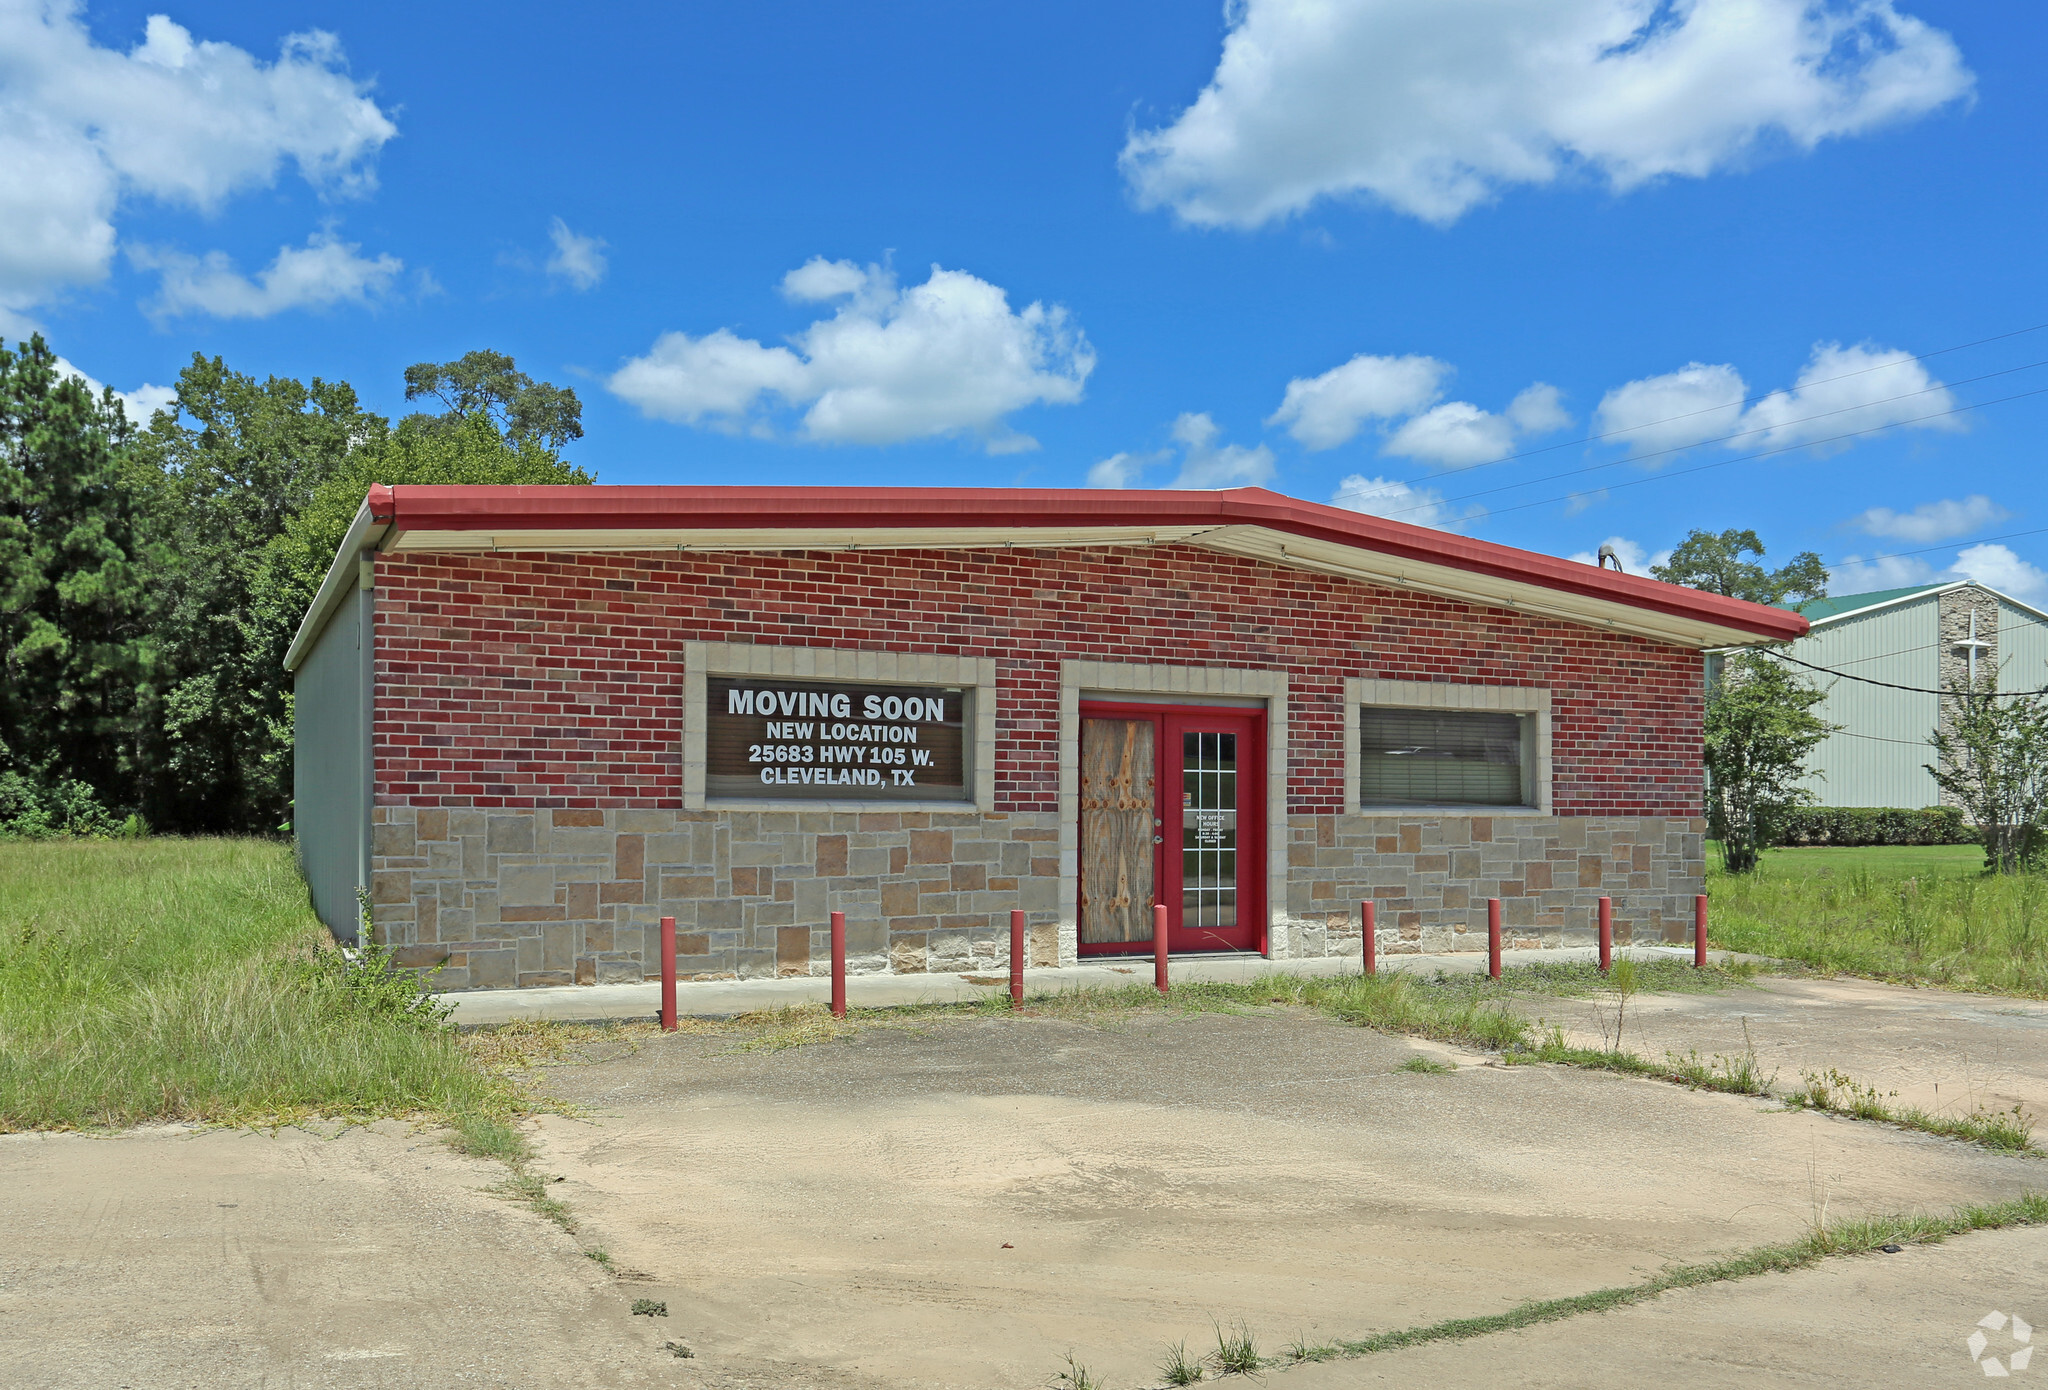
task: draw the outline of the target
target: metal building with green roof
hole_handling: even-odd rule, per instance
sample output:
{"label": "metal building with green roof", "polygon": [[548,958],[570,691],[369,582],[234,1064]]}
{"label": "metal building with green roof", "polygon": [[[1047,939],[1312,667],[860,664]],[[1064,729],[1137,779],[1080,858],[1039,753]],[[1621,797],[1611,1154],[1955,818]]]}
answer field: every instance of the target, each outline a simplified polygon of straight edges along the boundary
{"label": "metal building with green roof", "polygon": [[1941,717],[1942,690],[1951,681],[1994,669],[2004,690],[2048,688],[2048,613],[1974,581],[1960,580],[1818,599],[1798,608],[1812,625],[1809,633],[1781,650],[1805,665],[1797,669],[1828,693],[1814,712],[1842,728],[1817,748],[1808,763],[1816,772],[1808,783],[1823,805],[1853,807],[1922,807],[1941,803],[1941,794],[1926,766],[1935,758],[1929,739]]}

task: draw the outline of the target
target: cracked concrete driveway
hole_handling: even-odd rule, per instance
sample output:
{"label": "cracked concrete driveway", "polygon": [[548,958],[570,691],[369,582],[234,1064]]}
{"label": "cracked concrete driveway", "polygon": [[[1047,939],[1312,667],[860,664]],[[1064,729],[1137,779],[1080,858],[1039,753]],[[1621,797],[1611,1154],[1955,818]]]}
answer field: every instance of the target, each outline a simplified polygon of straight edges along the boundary
{"label": "cracked concrete driveway", "polygon": [[1638,1281],[1661,1267],[1797,1237],[1820,1210],[1839,1218],[2003,1199],[2044,1185],[2041,1161],[1744,1099],[1551,1066],[1502,1068],[1432,1047],[1464,1064],[1450,1076],[1401,1071],[1418,1047],[1302,1011],[1138,1017],[1109,1024],[1063,1019],[950,1019],[917,1026],[867,1027],[849,1039],[778,1052],[738,1052],[722,1038],[645,1036],[594,1064],[552,1070],[550,1088],[589,1112],[540,1122],[543,1160],[614,1255],[648,1275],[708,1360],[775,1379],[783,1361],[841,1368],[843,1377],[814,1384],[1043,1386],[1069,1349],[1111,1385],[1156,1384],[1162,1347],[1242,1317],[1267,1348],[1505,1310],[1519,1302]]}
{"label": "cracked concrete driveway", "polygon": [[[390,1122],[333,1136],[174,1130],[0,1138],[0,1385],[69,1387],[681,1386],[761,1390],[1044,1386],[1070,1350],[1109,1386],[1156,1385],[1163,1346],[1242,1318],[1264,1349],[1502,1311],[1524,1300],[1580,1293],[1800,1234],[1815,1216],[1943,1209],[2048,1188],[2043,1160],[1666,1084],[1545,1066],[1512,1067],[1280,1008],[1240,1013],[892,1019],[789,1051],[743,1050],[744,1034],[595,1032],[542,1081],[577,1111],[537,1122],[538,1164],[583,1223],[576,1237],[484,1192],[503,1170],[450,1154],[432,1135]],[[1960,1342],[1991,1307],[2048,1325],[2048,1233],[2027,1229],[1670,1295],[1642,1307],[1464,1343],[1271,1373],[1278,1385],[1940,1384],[1983,1376]],[[1643,1041],[1685,1047],[1776,1000],[1786,1065],[1811,1055],[1880,1083],[1964,1049],[2015,1095],[2032,1096],[2034,1006],[1795,980],[1756,990],[1645,1001]],[[1418,1055],[1455,1064],[1448,1075],[1403,1070]],[[665,1320],[628,1315],[641,1297],[667,1303]],[[608,1274],[583,1251],[602,1247],[621,1275]],[[1558,1018],[1581,1003],[1546,999],[1537,1006]]]}

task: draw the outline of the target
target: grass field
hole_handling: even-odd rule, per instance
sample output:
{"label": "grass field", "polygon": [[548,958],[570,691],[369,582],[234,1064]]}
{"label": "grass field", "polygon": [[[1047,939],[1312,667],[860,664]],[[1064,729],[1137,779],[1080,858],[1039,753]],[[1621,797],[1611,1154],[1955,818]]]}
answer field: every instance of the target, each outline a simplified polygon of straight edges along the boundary
{"label": "grass field", "polygon": [[508,1085],[472,1062],[452,1031],[403,1014],[392,991],[350,974],[312,913],[288,846],[267,840],[169,839],[0,841],[0,1131],[119,1125],[155,1118],[234,1122],[420,1114],[448,1117],[461,1128],[497,1129],[516,1103]]}
{"label": "grass field", "polygon": [[1767,851],[1757,875],[1709,873],[1714,945],[1799,961],[1817,969],[1965,989],[2048,997],[2048,875],[1984,875],[1983,851],[1976,845],[1918,847],[1790,848]]}

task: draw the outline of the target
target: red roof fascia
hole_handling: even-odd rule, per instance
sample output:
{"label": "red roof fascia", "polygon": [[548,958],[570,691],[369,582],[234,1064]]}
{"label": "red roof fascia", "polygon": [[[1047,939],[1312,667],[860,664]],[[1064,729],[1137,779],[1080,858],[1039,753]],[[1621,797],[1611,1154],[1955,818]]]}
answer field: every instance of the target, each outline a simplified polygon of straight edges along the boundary
{"label": "red roof fascia", "polygon": [[965,525],[1019,527],[1249,525],[1599,599],[1784,640],[1804,635],[1810,624],[1799,614],[1550,556],[1249,488],[1210,491],[557,485],[553,486],[375,486],[368,500],[374,518],[390,516],[400,531],[499,531],[831,529],[943,529]]}

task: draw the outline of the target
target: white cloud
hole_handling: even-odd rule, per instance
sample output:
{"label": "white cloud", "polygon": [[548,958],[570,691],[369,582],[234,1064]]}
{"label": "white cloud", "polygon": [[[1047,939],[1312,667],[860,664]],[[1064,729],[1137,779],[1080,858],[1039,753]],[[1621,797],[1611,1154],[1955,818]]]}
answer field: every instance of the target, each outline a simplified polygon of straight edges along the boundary
{"label": "white cloud", "polygon": [[1434,0],[1234,0],[1220,63],[1196,102],[1163,128],[1133,132],[1120,156],[1123,172],[1141,205],[1169,207],[1190,224],[1251,227],[1301,211],[1323,197],[1361,195],[1442,225],[1513,184],[1542,185],[1583,170],[1624,191],[1661,176],[1701,177],[1735,164],[1761,145],[1785,142],[1800,149],[1924,114],[1969,94],[1974,81],[1950,36],[1880,0]]}
{"label": "white cloud", "polygon": [[2003,544],[1984,543],[1967,547],[1960,551],[1949,572],[1955,576],[1968,578],[2021,600],[2035,602],[2048,595],[2048,573],[2021,558]]}
{"label": "white cloud", "polygon": [[1086,486],[1098,489],[1125,489],[1137,487],[1143,468],[1172,456],[1168,454],[1134,454],[1127,452],[1119,452],[1094,464],[1088,472]]}
{"label": "white cloud", "polygon": [[1526,435],[1539,435],[1557,431],[1571,425],[1571,416],[1562,408],[1562,392],[1548,383],[1535,383],[1518,394],[1510,403],[1505,414],[1518,433]]}
{"label": "white cloud", "polygon": [[[1601,544],[1612,547],[1625,573],[1647,577],[1652,568],[1667,565],[1673,552],[1670,548],[1652,552],[1634,540],[1620,536],[1609,536]],[[1591,550],[1578,552],[1568,557],[1572,561],[1590,565],[1599,565],[1598,547]]]}
{"label": "white cloud", "polygon": [[1349,441],[1369,419],[1396,419],[1425,409],[1440,397],[1442,381],[1452,372],[1448,364],[1426,356],[1385,357],[1362,354],[1314,378],[1295,378],[1288,383],[1282,404],[1265,424],[1287,426],[1290,435],[1313,452],[1328,449]]}
{"label": "white cloud", "polygon": [[887,284],[849,260],[829,261],[821,256],[814,256],[802,266],[788,272],[781,283],[782,293],[794,302],[828,302],[842,297],[857,296],[870,289],[882,287]]}
{"label": "white cloud", "polygon": [[1091,466],[1086,485],[1092,488],[1132,488],[1140,486],[1142,474],[1149,468],[1179,461],[1179,471],[1167,488],[1193,490],[1262,485],[1273,479],[1275,457],[1266,446],[1218,445],[1220,429],[1208,414],[1188,412],[1177,417],[1170,430],[1173,447],[1150,453],[1119,452]]}
{"label": "white cloud", "polygon": [[1570,417],[1562,409],[1557,388],[1539,382],[1519,393],[1503,414],[1494,414],[1465,401],[1446,402],[1404,422],[1390,437],[1381,451],[1385,454],[1414,458],[1440,467],[1461,468],[1503,459],[1511,455],[1519,437],[1552,432],[1570,423]]}
{"label": "white cloud", "polygon": [[1695,361],[1674,372],[1634,381],[1609,391],[1597,407],[1593,423],[1597,435],[1618,436],[1636,458],[1682,448],[1735,432],[1748,389],[1734,366],[1705,364]]}
{"label": "white cloud", "polygon": [[[1774,391],[1751,407],[1742,418],[1745,437],[1732,443],[1740,448],[1775,447],[1828,440],[1846,433],[1911,422],[1922,428],[1958,430],[1963,427],[1955,417],[1937,414],[1955,408],[1954,396],[1928,373],[1923,364],[1901,350],[1878,348],[1867,344],[1844,348],[1836,343],[1819,343],[1790,391]],[[1837,441],[1830,450],[1849,447],[1847,441]]]}
{"label": "white cloud", "polygon": [[264,63],[231,44],[201,41],[161,14],[148,18],[142,43],[125,53],[94,44],[76,0],[0,0],[0,228],[0,308],[16,318],[66,288],[104,279],[117,244],[116,222],[123,200],[142,196],[212,214],[236,192],[273,185],[287,159],[324,195],[354,194],[373,186],[370,163],[397,128],[346,72],[335,36],[317,31],[287,36],[274,63]]}
{"label": "white cloud", "polygon": [[2012,514],[1983,494],[1973,494],[1962,499],[1945,499],[1921,504],[1906,514],[1881,507],[1868,509],[1850,520],[1850,525],[1872,536],[1929,544],[1954,539],[2008,518]]}
{"label": "white cloud", "polygon": [[218,251],[199,257],[160,248],[131,247],[129,256],[139,268],[161,271],[159,292],[146,307],[157,318],[201,313],[223,318],[265,318],[290,309],[324,309],[342,303],[366,304],[388,292],[403,263],[387,253],[370,259],[360,254],[360,245],[341,241],[330,232],[312,234],[304,248],[285,247],[253,279],[240,273],[226,254]]}
{"label": "white cloud", "polygon": [[1749,389],[1734,365],[1693,362],[1674,372],[1630,382],[1607,392],[1595,412],[1595,432],[1625,446],[1633,457],[1661,462],[1680,450],[1722,439],[1732,449],[1747,451],[1812,444],[1828,453],[1850,446],[1838,436],[1893,425],[1950,430],[1963,428],[1955,417],[1942,415],[1957,405],[1951,392],[1905,351],[1864,344],[1846,348],[1835,342],[1817,343],[1791,389],[1771,392],[1743,411]]}
{"label": "white cloud", "polygon": [[1513,450],[1514,426],[1506,417],[1488,412],[1468,402],[1456,401],[1440,405],[1403,423],[1385,444],[1382,453],[1413,458],[1442,467],[1463,467],[1504,458]]}
{"label": "white cloud", "polygon": [[676,331],[661,336],[646,355],[629,360],[608,382],[610,389],[651,416],[684,423],[771,433],[772,397],[803,412],[797,433],[811,442],[881,444],[955,434],[977,434],[991,454],[1034,448],[1035,441],[1010,429],[1006,416],[1031,404],[1074,404],[1095,364],[1095,354],[1064,308],[1035,303],[1013,312],[1002,289],[970,274],[933,267],[925,284],[901,289],[891,270],[813,259],[784,278],[783,293],[797,302],[844,301],[832,317],[818,320],[791,338],[792,348],[767,346],[720,329],[697,339]]}
{"label": "white cloud", "polygon": [[1184,413],[1176,419],[1171,436],[1182,449],[1182,469],[1169,487],[1176,489],[1210,489],[1263,484],[1273,479],[1275,457],[1265,445],[1248,448],[1236,445],[1218,446],[1216,440],[1221,431],[1206,413]]}
{"label": "white cloud", "polygon": [[1343,478],[1329,501],[1334,506],[1409,524],[1445,530],[1456,530],[1485,514],[1484,509],[1476,506],[1460,511],[1446,502],[1440,492],[1399,480],[1353,474]]}
{"label": "white cloud", "polygon": [[1852,556],[1829,567],[1829,593],[1838,596],[1909,587],[1934,582],[1937,576],[1932,565],[1922,558],[1914,556]]}
{"label": "white cloud", "polygon": [[1846,595],[1963,579],[1970,579],[2024,601],[2035,602],[2048,598],[2048,572],[2025,560],[2003,544],[1981,543],[1960,549],[1951,565],[1939,571],[1927,560],[1918,556],[1895,556],[1851,557],[1829,568],[1830,593]]}
{"label": "white cloud", "polygon": [[547,273],[569,280],[578,290],[589,290],[601,282],[606,273],[608,265],[603,249],[607,244],[603,239],[574,233],[558,215],[551,222],[550,237],[555,249],[546,264]]}
{"label": "white cloud", "polygon": [[[176,388],[146,383],[129,392],[116,391],[115,395],[122,403],[129,421],[139,427],[146,427],[157,410],[169,408],[176,399]],[[96,398],[106,389],[102,383],[60,356],[55,361],[55,369],[60,376],[77,377]]]}

